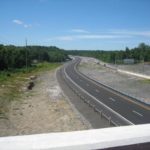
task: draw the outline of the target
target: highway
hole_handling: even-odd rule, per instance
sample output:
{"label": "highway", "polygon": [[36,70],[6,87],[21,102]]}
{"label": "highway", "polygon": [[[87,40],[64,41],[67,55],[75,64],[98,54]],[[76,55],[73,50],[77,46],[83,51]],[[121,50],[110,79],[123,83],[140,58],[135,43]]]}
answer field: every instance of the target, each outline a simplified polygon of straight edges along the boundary
{"label": "highway", "polygon": [[85,98],[89,100],[89,102],[93,104],[96,108],[97,109],[101,111],[106,115],[104,116],[110,117],[113,122],[118,125],[128,125],[141,124],[150,123],[150,108],[148,105],[137,102],[134,100],[128,97],[109,89],[98,83],[90,79],[78,71],[77,66],[80,62],[80,58],[75,57],[77,58],[74,60],[70,62],[66,65],[65,66],[63,70],[64,75],[70,84],[82,94]]}

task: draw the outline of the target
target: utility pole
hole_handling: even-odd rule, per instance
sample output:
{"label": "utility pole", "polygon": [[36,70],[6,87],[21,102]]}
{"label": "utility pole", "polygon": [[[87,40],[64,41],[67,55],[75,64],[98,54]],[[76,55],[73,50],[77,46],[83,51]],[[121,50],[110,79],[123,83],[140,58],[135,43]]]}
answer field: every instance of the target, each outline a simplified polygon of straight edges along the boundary
{"label": "utility pole", "polygon": [[143,75],[145,70],[144,69],[145,62],[144,61],[144,56],[143,59]]}
{"label": "utility pole", "polygon": [[26,53],[26,72],[27,70],[28,66],[27,62],[28,64],[27,59],[27,37],[25,40]]}

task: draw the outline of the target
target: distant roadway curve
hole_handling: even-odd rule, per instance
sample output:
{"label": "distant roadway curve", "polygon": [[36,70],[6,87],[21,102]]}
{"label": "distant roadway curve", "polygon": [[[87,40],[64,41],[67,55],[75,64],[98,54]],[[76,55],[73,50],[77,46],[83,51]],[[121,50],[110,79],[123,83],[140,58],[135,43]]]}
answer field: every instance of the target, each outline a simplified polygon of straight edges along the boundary
{"label": "distant roadway curve", "polygon": [[90,97],[90,102],[93,103],[98,110],[102,110],[105,114],[111,118],[113,122],[114,122],[118,125],[140,124],[146,123],[150,123],[150,107],[141,103],[134,101],[130,98],[113,91],[96,82],[92,80],[91,80],[77,70],[77,64],[79,64],[81,60],[80,58],[76,57],[75,60],[74,60],[66,65],[65,66],[63,70],[63,73],[66,78],[70,84],[73,84],[83,95],[83,92],[86,96]]}

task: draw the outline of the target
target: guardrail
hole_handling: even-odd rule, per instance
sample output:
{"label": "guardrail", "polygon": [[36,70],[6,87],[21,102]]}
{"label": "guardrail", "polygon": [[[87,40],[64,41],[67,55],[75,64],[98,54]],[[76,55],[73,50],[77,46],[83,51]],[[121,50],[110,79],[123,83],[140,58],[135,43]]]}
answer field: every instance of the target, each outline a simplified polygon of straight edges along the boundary
{"label": "guardrail", "polygon": [[83,96],[81,95],[79,91],[72,87],[67,81],[65,77],[64,78],[64,79],[66,83],[73,92],[78,96],[79,96],[80,99],[84,101],[83,102],[87,104],[89,107],[93,108],[94,111],[97,112],[100,116],[101,119],[103,117],[109,121],[109,125],[114,124],[112,125],[119,126],[119,125],[112,120],[111,117],[107,116],[103,111],[104,110],[100,110],[93,104]]}
{"label": "guardrail", "polygon": [[[78,95],[80,98],[82,100],[90,106],[88,107],[94,108],[92,109],[100,115],[100,117],[104,117],[107,121],[108,119],[109,125],[112,125],[118,126],[123,125],[134,125],[134,124],[116,112],[114,111],[110,108],[101,102],[91,95],[86,91],[76,84],[67,74],[65,70],[65,66],[63,70],[63,71],[65,75],[63,77],[66,83],[74,93]],[[102,109],[98,109],[96,105],[92,102],[84,97],[81,93],[81,91],[85,94],[89,96],[89,97],[93,99],[97,102],[102,106],[104,107]],[[123,121],[123,124],[119,124],[121,123],[117,120],[112,119],[112,118],[110,114],[105,111],[107,110],[113,114],[114,114]],[[79,89],[78,91],[75,87],[76,87],[81,90],[80,91],[79,93]],[[68,83],[68,80],[71,81],[72,84],[71,85],[69,81]],[[73,85],[75,86],[72,86]]]}
{"label": "guardrail", "polygon": [[68,76],[65,71],[65,68],[64,70],[65,76],[63,76],[64,79],[66,83],[73,92],[78,96],[79,96],[80,99],[83,100],[84,103],[88,104],[89,107],[92,107],[95,112],[99,113],[100,117],[100,118],[105,117],[105,120],[106,118],[109,122],[110,125],[111,123],[116,126],[118,126],[118,124],[116,124],[116,123],[112,121],[110,117],[106,117],[108,116],[104,114],[103,111],[104,110],[101,110],[97,109],[95,105],[93,104],[83,96],[80,94],[80,92],[73,87],[72,88],[71,84],[68,84],[70,83],[66,80],[66,76],[67,78]]}
{"label": "guardrail", "polygon": [[114,127],[110,128],[98,129],[79,131],[67,132],[51,133],[43,134],[27,135],[21,136],[1,137],[0,140],[0,149],[3,150],[56,150],[84,150],[84,149],[88,150],[93,149],[114,150],[120,150],[118,149],[124,150],[128,149],[137,150],[149,150],[150,148],[150,124],[147,124],[143,125],[126,126],[122,127]]}

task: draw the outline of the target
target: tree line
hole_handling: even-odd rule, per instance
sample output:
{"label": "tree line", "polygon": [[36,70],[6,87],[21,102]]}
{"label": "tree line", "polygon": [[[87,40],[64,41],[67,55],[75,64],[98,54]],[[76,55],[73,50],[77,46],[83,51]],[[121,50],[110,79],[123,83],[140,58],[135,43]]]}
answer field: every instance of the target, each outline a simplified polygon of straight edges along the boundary
{"label": "tree line", "polygon": [[17,68],[22,68],[26,66],[31,66],[35,61],[37,62],[41,62],[45,61],[50,62],[60,62],[65,61],[68,57],[65,51],[58,48],[54,46],[47,47],[45,46],[29,46],[25,47],[9,45],[9,46],[0,45],[0,70],[7,70]]}
{"label": "tree line", "polygon": [[123,63],[123,60],[126,59],[131,59],[131,58],[135,60],[135,63],[139,63],[144,61],[145,62],[150,62],[150,45],[146,45],[145,43],[142,43],[138,45],[139,46],[131,49],[130,50],[127,46],[125,50],[110,51],[96,50],[75,50],[67,51],[67,54],[72,55],[77,55],[82,56],[93,57],[101,60],[105,62],[112,63]]}
{"label": "tree line", "polygon": [[1,45],[0,46],[0,71],[3,70],[7,70],[17,68],[22,68],[26,66],[31,66],[35,61],[37,62],[41,62],[45,61],[50,62],[62,62],[68,59],[68,55],[77,55],[81,56],[94,57],[101,60],[105,62],[114,63],[122,63],[123,59],[130,58],[134,59],[136,63],[143,62],[150,62],[150,46],[145,44],[146,43],[142,43],[137,46],[137,47],[130,49],[127,46],[125,50],[115,51],[94,50],[74,50],[66,51],[53,46],[45,47],[47,46],[26,46],[28,47],[19,46],[7,45],[9,46]]}

